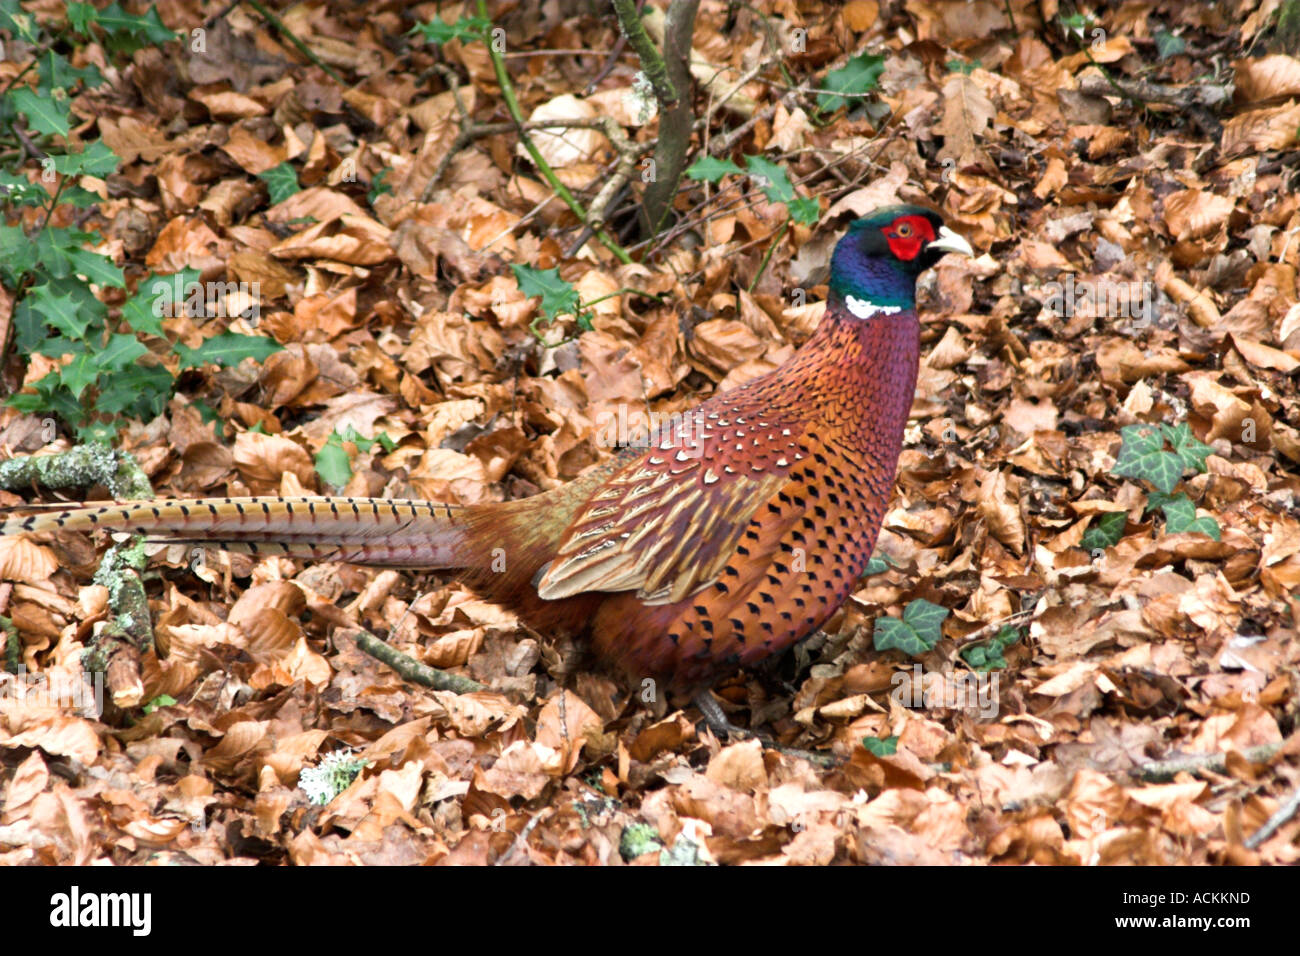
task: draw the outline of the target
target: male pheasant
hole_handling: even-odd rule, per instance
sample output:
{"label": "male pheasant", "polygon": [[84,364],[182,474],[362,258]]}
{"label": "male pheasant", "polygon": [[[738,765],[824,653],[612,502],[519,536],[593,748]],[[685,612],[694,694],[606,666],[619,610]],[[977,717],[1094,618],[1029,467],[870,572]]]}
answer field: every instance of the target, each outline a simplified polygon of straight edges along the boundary
{"label": "male pheasant", "polygon": [[779,653],[822,625],[853,590],[871,555],[888,502],[919,367],[919,323],[914,300],[916,277],[949,250],[971,255],[971,246],[926,208],[894,205],[853,222],[834,250],[826,315],[813,336],[780,369],[703,402],[649,449],[628,449],[564,487],[523,500],[461,507],[416,501],[342,498],[223,498],[129,502],[17,514],[0,525],[0,533],[103,529],[186,543],[214,543],[257,554],[281,553],[377,566],[450,570],[485,597],[513,609],[535,630],[588,631],[593,651],[637,680],[653,678],[681,690],[699,690],[724,673]]}

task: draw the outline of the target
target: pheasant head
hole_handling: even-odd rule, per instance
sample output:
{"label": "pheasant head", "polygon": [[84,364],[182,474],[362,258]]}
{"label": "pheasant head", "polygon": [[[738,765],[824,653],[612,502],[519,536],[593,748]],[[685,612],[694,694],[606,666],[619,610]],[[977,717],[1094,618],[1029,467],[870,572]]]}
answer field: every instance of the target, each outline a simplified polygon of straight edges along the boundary
{"label": "pheasant head", "polygon": [[877,209],[870,216],[852,222],[832,254],[829,305],[835,311],[845,309],[855,318],[866,319],[878,314],[893,314],[914,308],[915,284],[918,275],[935,264],[946,252],[974,253],[966,239],[944,225],[938,214],[921,206],[898,205]]}

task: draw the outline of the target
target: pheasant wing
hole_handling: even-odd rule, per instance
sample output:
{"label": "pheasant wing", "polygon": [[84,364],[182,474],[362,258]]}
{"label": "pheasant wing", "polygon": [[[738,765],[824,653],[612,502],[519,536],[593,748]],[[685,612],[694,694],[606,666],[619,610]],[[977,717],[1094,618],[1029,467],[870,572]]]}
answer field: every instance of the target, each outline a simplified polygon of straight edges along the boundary
{"label": "pheasant wing", "polygon": [[776,495],[806,451],[799,442],[803,427],[794,421],[773,421],[771,416],[745,415],[737,406],[709,413],[707,403],[697,416],[677,424],[668,437],[596,486],[569,526],[553,560],[540,571],[535,584],[544,599],[557,599],[592,591],[633,591],[648,605],[677,602],[708,585],[724,570],[759,508]]}

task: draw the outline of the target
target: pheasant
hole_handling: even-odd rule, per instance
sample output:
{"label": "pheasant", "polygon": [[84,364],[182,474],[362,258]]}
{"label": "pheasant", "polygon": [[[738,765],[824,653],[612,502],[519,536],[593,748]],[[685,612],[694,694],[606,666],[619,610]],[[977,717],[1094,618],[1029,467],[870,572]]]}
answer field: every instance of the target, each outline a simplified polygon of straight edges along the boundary
{"label": "pheasant", "polygon": [[533,629],[588,633],[595,654],[636,680],[655,679],[675,690],[700,691],[722,675],[779,653],[822,626],[853,590],[870,557],[889,500],[919,368],[919,324],[914,298],[916,277],[948,251],[972,254],[970,244],[925,207],[892,205],[852,223],[833,251],[826,315],[810,339],[780,369],[702,402],[647,448],[628,448],[562,488],[521,500],[466,506],[406,500],[314,497],[203,498],[74,505],[62,510],[18,511],[0,525],[0,533],[103,529],[181,543],[216,544],[255,554],[282,554],[396,568],[449,570],[484,597],[512,609]]}

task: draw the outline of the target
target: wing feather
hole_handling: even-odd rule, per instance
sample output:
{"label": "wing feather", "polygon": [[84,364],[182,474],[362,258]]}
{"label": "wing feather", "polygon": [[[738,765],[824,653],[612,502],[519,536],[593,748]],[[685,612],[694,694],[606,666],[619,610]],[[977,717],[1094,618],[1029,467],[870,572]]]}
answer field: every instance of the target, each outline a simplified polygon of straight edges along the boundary
{"label": "wing feather", "polygon": [[778,493],[805,452],[799,441],[803,428],[796,422],[749,416],[731,401],[703,405],[692,429],[678,424],[663,441],[609,476],[591,495],[570,524],[554,558],[535,581],[541,598],[554,600],[592,591],[608,592],[633,591],[648,605],[678,602],[712,583],[730,560],[757,511]]}

